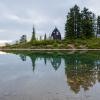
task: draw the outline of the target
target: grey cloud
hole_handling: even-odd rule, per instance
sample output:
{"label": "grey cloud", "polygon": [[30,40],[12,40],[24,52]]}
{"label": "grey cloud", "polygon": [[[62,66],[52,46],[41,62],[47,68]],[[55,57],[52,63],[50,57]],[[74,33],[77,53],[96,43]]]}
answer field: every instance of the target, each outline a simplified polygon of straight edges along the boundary
{"label": "grey cloud", "polygon": [[[94,0],[0,0],[0,15],[1,13],[0,20],[0,30],[1,28],[0,35],[0,39],[5,40],[15,40],[21,36],[22,34],[26,34],[28,37],[29,38],[31,37],[32,27],[34,23],[36,29],[37,35],[38,36],[42,35],[43,37],[44,33],[47,33],[49,35],[52,31],[55,26],[57,26],[60,30],[63,36],[64,34],[64,26],[66,18],[66,15],[71,7],[76,4],[78,4],[82,9],[84,6],[88,6],[91,9],[95,11],[93,12],[100,13],[99,4],[99,0],[95,0],[95,3]],[[96,9],[98,10],[95,10]],[[4,31],[5,30],[7,31]]]}

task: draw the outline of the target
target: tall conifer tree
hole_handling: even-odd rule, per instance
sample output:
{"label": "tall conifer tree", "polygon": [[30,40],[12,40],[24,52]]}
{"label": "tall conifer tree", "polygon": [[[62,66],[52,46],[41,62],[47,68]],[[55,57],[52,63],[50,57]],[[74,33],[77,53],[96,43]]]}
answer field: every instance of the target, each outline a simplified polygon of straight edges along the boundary
{"label": "tall conifer tree", "polygon": [[36,35],[35,30],[34,26],[33,25],[33,30],[32,35],[31,42],[34,40],[36,40],[35,33]]}
{"label": "tall conifer tree", "polygon": [[81,21],[81,32],[82,36],[86,38],[90,38],[90,37],[94,36],[94,32],[93,21],[93,13],[91,12],[86,8],[84,8],[81,13],[82,16]]}
{"label": "tall conifer tree", "polygon": [[98,16],[97,21],[97,34],[100,34],[100,16]]}
{"label": "tall conifer tree", "polygon": [[45,33],[44,38],[44,40],[47,40],[47,37]]}
{"label": "tall conifer tree", "polygon": [[68,38],[72,38],[70,39],[80,37],[80,32],[81,18],[80,9],[76,4],[74,7],[70,9],[70,11],[67,16],[67,20],[65,26],[65,31],[66,35],[65,33],[65,39]]}

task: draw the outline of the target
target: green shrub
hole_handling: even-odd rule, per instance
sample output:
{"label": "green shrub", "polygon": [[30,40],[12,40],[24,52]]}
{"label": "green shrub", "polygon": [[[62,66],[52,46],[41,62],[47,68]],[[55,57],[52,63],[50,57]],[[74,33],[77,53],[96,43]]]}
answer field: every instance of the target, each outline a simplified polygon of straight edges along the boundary
{"label": "green shrub", "polygon": [[53,46],[54,48],[58,47],[58,45],[56,41],[54,44],[53,42]]}

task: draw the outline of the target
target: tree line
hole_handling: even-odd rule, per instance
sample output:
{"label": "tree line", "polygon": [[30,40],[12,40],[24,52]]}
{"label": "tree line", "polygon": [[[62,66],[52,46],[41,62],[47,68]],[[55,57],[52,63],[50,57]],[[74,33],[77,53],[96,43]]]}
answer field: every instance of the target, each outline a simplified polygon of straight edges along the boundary
{"label": "tree line", "polygon": [[98,35],[99,33],[100,35],[100,16],[97,17],[97,20],[95,14],[93,12],[89,11],[89,9],[85,7],[81,12],[80,8],[76,5],[72,8],[71,8],[69,13],[68,13],[66,22],[65,27],[65,39],[70,38],[70,39],[81,38],[90,38]]}

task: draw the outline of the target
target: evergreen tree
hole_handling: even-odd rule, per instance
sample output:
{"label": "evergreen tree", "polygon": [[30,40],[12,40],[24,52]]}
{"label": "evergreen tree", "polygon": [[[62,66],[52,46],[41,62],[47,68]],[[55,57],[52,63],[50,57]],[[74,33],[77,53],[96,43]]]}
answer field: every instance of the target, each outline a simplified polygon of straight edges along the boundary
{"label": "evergreen tree", "polygon": [[40,42],[42,40],[42,36],[40,36]]}
{"label": "evergreen tree", "polygon": [[26,35],[22,35],[20,39],[20,43],[26,43],[27,41],[27,36]]}
{"label": "evergreen tree", "polygon": [[65,40],[67,37],[73,39],[71,38],[76,38],[80,37],[80,31],[81,27],[80,29],[81,22],[81,18],[80,9],[76,4],[74,7],[70,9],[70,11],[67,16],[67,20],[65,26]]}
{"label": "evergreen tree", "polygon": [[95,17],[95,15],[86,8],[84,8],[81,12],[80,14],[80,9],[76,4],[74,7],[70,9],[70,11],[67,16],[67,20],[65,26],[65,39],[68,38],[69,38],[73,39],[82,37],[83,39],[83,37],[88,38],[95,36],[94,35],[94,33],[96,33]]}
{"label": "evergreen tree", "polygon": [[35,29],[33,25],[33,30],[32,35],[31,42],[34,40],[36,40],[35,33]]}
{"label": "evergreen tree", "polygon": [[100,34],[100,16],[98,16],[97,21],[97,34]]}
{"label": "evergreen tree", "polygon": [[90,38],[90,37],[94,36],[93,22],[93,13],[87,10],[89,9],[85,8],[84,8],[81,13],[82,16],[81,21],[81,32],[82,36],[86,38]]}
{"label": "evergreen tree", "polygon": [[44,38],[44,40],[47,40],[47,37],[45,33]]}
{"label": "evergreen tree", "polygon": [[93,12],[93,30],[95,37],[97,34],[97,21],[96,16]]}

